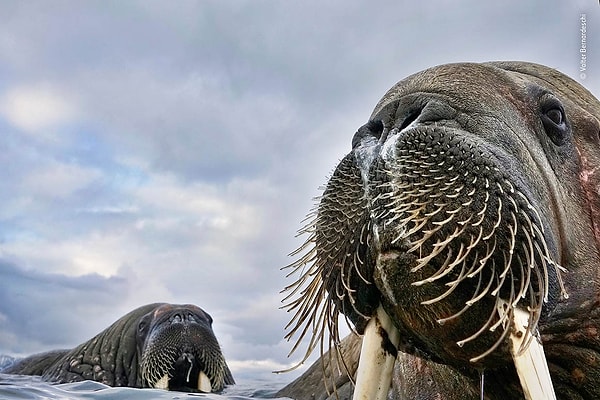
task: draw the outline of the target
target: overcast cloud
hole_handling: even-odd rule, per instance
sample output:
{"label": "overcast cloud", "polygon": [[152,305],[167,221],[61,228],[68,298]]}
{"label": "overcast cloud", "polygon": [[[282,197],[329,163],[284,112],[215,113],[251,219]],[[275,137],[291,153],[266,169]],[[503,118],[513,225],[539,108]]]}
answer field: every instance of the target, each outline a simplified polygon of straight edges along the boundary
{"label": "overcast cloud", "polygon": [[[334,165],[350,148],[352,134],[366,121],[382,93],[403,77],[436,64],[463,61],[521,60],[545,64],[565,72],[600,96],[600,7],[596,0],[523,2],[437,1],[433,2],[281,1],[5,1],[0,2],[0,305],[0,354],[21,355],[80,344],[138,305],[159,301],[197,304],[214,316],[214,328],[236,377],[270,379],[270,372],[300,359],[285,357],[291,346],[283,338],[288,315],[279,309],[285,278],[280,268],[292,261],[287,255],[303,242],[294,235]],[[581,13],[587,20],[587,78],[579,78]]]}

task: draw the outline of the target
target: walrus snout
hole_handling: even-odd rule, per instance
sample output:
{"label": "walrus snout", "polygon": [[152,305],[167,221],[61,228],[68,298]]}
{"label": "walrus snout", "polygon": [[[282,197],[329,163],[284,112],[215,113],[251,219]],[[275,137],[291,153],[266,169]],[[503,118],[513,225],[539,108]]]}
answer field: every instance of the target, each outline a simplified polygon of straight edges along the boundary
{"label": "walrus snout", "polygon": [[138,342],[142,344],[140,348],[141,358],[141,373],[144,385],[150,387],[181,391],[202,392],[212,392],[221,390],[225,385],[234,383],[216,338],[212,330],[212,319],[209,314],[197,307],[185,306],[176,307],[167,306],[163,308],[159,308],[141,320],[138,335]]}
{"label": "walrus snout", "polygon": [[496,351],[494,357],[483,360],[502,343],[507,331],[503,329],[502,316],[496,315],[496,304],[501,298],[512,304],[524,304],[529,308],[534,326],[540,318],[544,304],[558,297],[559,277],[556,271],[556,244],[537,207],[538,201],[521,181],[505,171],[502,165],[510,165],[510,156],[500,147],[487,148],[479,144],[480,136],[444,124],[426,125],[417,123],[392,135],[381,149],[381,161],[371,168],[372,190],[377,193],[372,205],[371,220],[380,248],[397,253],[393,259],[375,248],[375,286],[382,288],[382,302],[394,320],[421,344],[422,348],[446,359],[498,363],[496,356],[508,357],[508,353]]}

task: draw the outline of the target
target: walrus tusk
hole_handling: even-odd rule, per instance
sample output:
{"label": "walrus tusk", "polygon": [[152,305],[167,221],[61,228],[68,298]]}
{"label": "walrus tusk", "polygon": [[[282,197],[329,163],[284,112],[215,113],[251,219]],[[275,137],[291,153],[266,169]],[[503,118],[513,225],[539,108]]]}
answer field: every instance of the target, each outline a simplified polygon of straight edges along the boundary
{"label": "walrus tusk", "polygon": [[202,392],[209,393],[212,391],[212,386],[210,380],[207,375],[203,372],[202,371],[199,373],[198,380],[198,390]]}
{"label": "walrus tusk", "polygon": [[386,400],[391,383],[393,369],[397,353],[397,348],[399,341],[399,333],[388,315],[380,305],[377,310],[375,316],[370,319],[365,329],[361,349],[354,393],[353,400]]}
{"label": "walrus tusk", "polygon": [[[529,344],[525,349],[521,349],[522,342],[527,339],[527,328],[530,315],[528,311],[515,307],[513,311],[513,328],[509,336],[511,354],[513,359],[526,400],[556,400],[556,397],[542,344],[538,337],[534,336]],[[501,313],[510,305],[500,299],[498,306]]]}
{"label": "walrus tusk", "polygon": [[154,384],[154,388],[168,390],[169,388],[169,377],[166,373],[163,377]]}

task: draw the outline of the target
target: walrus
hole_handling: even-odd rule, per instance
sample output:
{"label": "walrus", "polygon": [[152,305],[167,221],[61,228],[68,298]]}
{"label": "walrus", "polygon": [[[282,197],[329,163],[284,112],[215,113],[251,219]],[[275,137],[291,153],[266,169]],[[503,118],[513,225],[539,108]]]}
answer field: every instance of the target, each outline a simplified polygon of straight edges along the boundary
{"label": "walrus", "polygon": [[[303,362],[316,347],[327,348],[339,344],[338,321],[342,314],[356,333],[377,332],[372,336],[364,335],[360,364],[364,357],[399,360],[398,351],[425,361],[433,370],[448,369],[471,385],[468,390],[463,386],[437,385],[436,398],[459,399],[465,391],[477,393],[481,376],[485,376],[484,392],[487,399],[520,399],[529,395],[517,360],[532,348],[539,349],[550,387],[549,398],[578,399],[600,399],[600,164],[600,102],[580,84],[552,68],[527,62],[450,63],[416,73],[394,85],[377,104],[368,121],[352,137],[351,150],[334,169],[303,232],[309,235],[288,267],[296,280],[285,288],[284,308],[293,313],[286,337],[297,340],[293,353],[306,335],[310,338]],[[370,337],[380,348],[366,352],[364,342]],[[382,399],[386,396],[389,380],[380,382]]]}
{"label": "walrus", "polygon": [[179,305],[163,303],[155,303],[139,307],[119,319],[99,334],[71,350],[55,350],[26,357],[1,372],[10,374],[41,375],[44,380],[57,383],[65,383],[86,380],[93,380],[112,386],[121,386],[141,388],[158,388],[177,391],[196,392],[216,392],[235,382],[212,329],[213,318],[199,307],[191,304]]}

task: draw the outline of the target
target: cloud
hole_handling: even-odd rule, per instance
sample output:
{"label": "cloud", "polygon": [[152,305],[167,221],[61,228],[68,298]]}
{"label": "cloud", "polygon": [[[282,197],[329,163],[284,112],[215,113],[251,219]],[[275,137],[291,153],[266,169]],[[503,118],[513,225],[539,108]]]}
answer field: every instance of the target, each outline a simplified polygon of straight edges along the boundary
{"label": "cloud", "polygon": [[51,133],[58,127],[72,121],[77,114],[76,109],[66,97],[57,90],[43,85],[38,86],[22,87],[13,88],[4,93],[0,101],[0,114],[11,124],[25,133],[43,137],[47,140],[51,139]]}
{"label": "cloud", "polygon": [[70,196],[75,192],[89,186],[102,177],[102,172],[94,168],[90,168],[74,164],[63,163],[55,161],[50,161],[42,166],[38,169],[29,172],[23,181],[21,191],[29,193],[32,196],[40,196],[45,199],[64,198]]}
{"label": "cloud", "polygon": [[63,275],[22,270],[11,262],[0,258],[0,301],[2,305],[0,312],[0,347],[2,351],[21,355],[56,348],[70,347],[91,337],[112,322],[114,315],[109,309],[119,310],[121,294],[127,283],[121,278],[106,279],[94,274],[77,277],[68,277]]}

